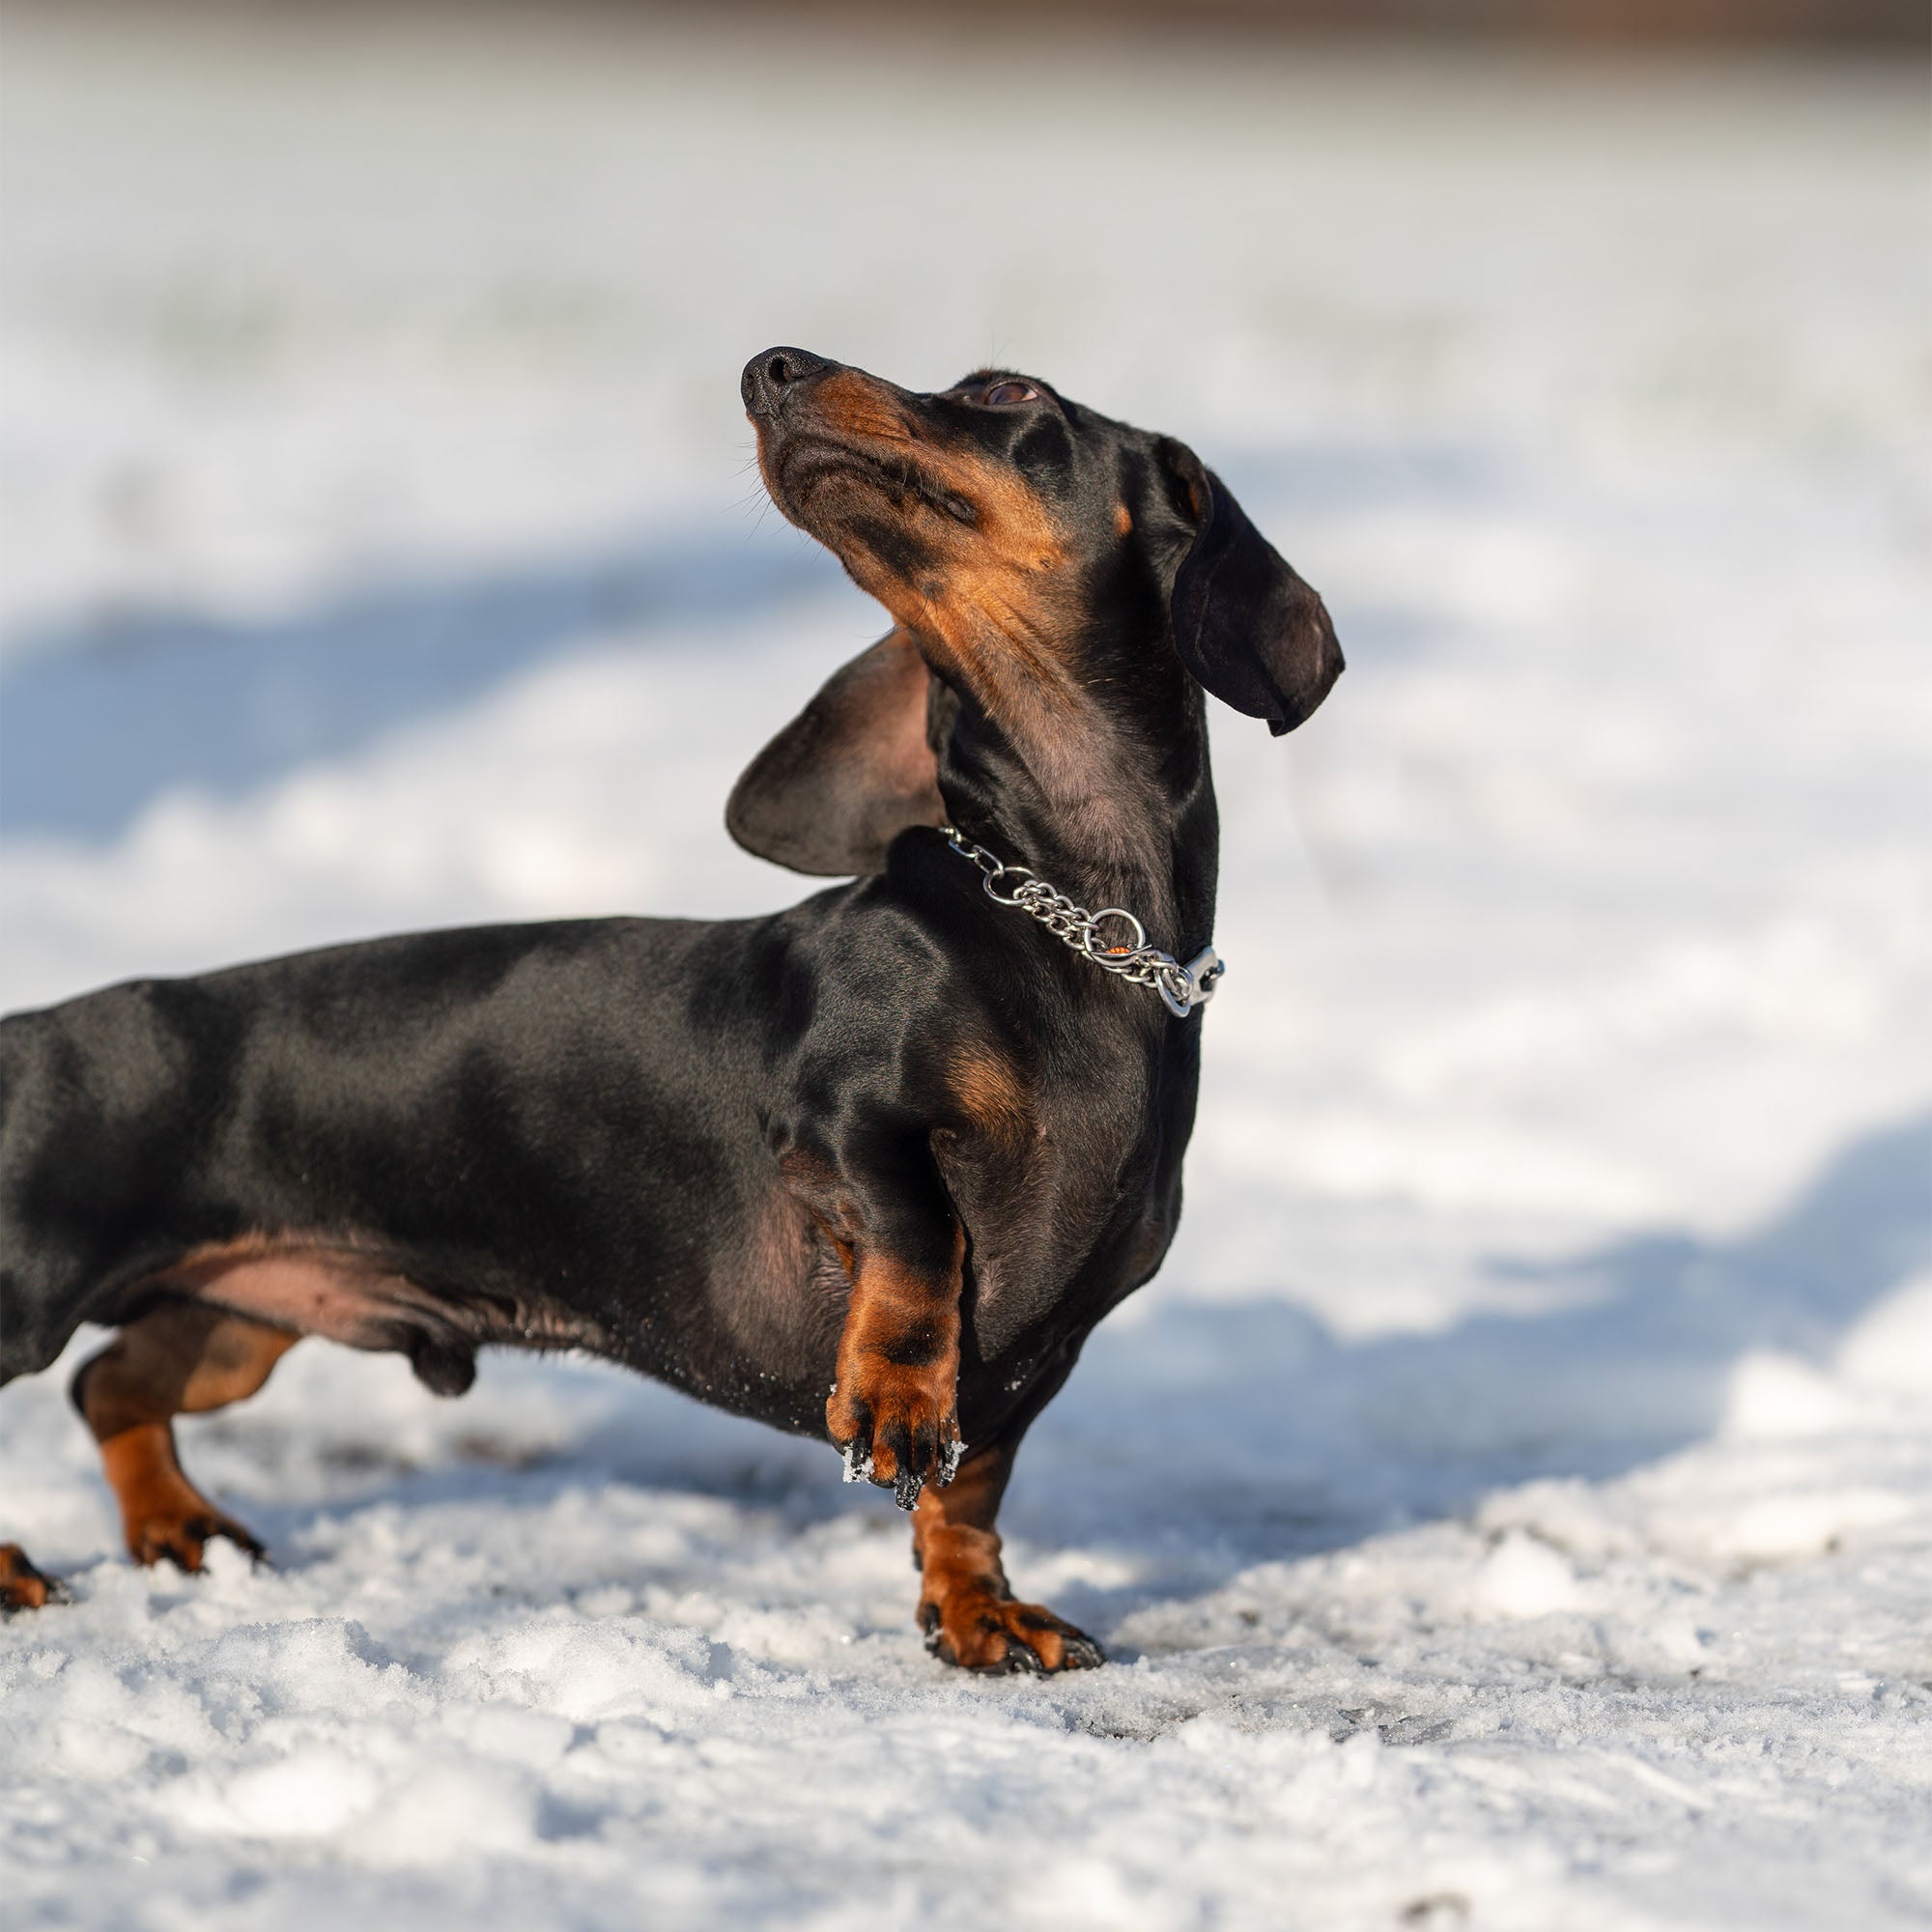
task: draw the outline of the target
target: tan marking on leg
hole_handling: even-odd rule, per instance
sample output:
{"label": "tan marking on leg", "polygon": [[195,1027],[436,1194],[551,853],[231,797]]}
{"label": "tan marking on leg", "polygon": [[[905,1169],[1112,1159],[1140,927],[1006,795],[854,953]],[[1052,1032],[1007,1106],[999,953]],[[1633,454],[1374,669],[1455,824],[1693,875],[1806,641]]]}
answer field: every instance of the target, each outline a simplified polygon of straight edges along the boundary
{"label": "tan marking on leg", "polygon": [[1010,1451],[994,1450],[967,1459],[951,1487],[923,1491],[913,1520],[915,1557],[922,1578],[919,1619],[932,1653],[944,1661],[974,1670],[1047,1672],[1098,1665],[1105,1656],[1096,1642],[1042,1606],[1014,1598],[1001,1562],[1002,1542],[993,1526],[1010,1468]]}
{"label": "tan marking on leg", "polygon": [[831,1439],[846,1454],[849,1469],[894,1491],[902,1507],[912,1509],[924,1484],[944,1479],[958,1435],[956,1401],[964,1234],[955,1224],[952,1263],[941,1278],[931,1279],[886,1257],[857,1253],[852,1293],[840,1338],[835,1389],[826,1406]]}
{"label": "tan marking on leg", "polygon": [[214,1307],[171,1299],[122,1330],[111,1344],[83,1366],[75,1380],[76,1398],[100,1448],[104,1472],[120,1503],[127,1545],[137,1561],[150,1565],[165,1555],[188,1572],[201,1569],[206,1542],[218,1533],[257,1555],[262,1548],[247,1531],[213,1506],[185,1476],[176,1455],[172,1427],[174,1414],[214,1410],[256,1392],[298,1335]]}

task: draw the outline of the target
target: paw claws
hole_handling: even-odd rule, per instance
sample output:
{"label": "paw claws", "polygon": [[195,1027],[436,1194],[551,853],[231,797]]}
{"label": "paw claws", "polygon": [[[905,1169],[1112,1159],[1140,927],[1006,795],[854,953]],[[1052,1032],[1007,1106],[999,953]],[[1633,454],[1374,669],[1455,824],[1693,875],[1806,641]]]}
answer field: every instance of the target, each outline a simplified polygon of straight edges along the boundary
{"label": "paw claws", "polygon": [[186,1576],[203,1572],[207,1545],[217,1538],[226,1540],[247,1555],[254,1569],[275,1568],[265,1546],[238,1522],[222,1517],[201,1517],[172,1523],[151,1524],[131,1547],[136,1561],[149,1568],[165,1560]]}
{"label": "paw claws", "polygon": [[247,1555],[256,1567],[267,1566],[272,1568],[266,1547],[242,1525],[224,1519],[216,1523],[210,1533],[211,1537],[218,1536],[229,1542]]}
{"label": "paw claws", "polygon": [[952,1633],[948,1632],[946,1611],[933,1602],[923,1602],[918,1615],[928,1652],[938,1660],[984,1674],[1054,1675],[1067,1670],[1096,1668],[1105,1662],[1105,1652],[1096,1641],[1041,1607],[1007,1598],[980,1600],[952,1605]]}
{"label": "paw claws", "polygon": [[1096,1641],[1079,1633],[1070,1633],[1064,1641],[1063,1669],[1097,1668],[1106,1662],[1106,1653]]}
{"label": "paw claws", "polygon": [[950,1415],[938,1424],[913,1423],[890,1413],[882,1420],[873,1406],[856,1401],[849,1412],[828,1416],[828,1432],[843,1462],[842,1480],[848,1483],[866,1481],[891,1490],[899,1508],[912,1511],[928,1483],[943,1488],[953,1480],[966,1450],[955,1420]]}

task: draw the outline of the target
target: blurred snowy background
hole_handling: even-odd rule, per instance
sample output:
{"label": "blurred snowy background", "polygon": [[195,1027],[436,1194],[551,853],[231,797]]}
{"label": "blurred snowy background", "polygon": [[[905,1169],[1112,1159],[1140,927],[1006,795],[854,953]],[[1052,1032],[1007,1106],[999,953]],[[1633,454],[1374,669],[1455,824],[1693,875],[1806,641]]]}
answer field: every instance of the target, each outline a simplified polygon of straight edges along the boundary
{"label": "blurred snowy background", "polygon": [[1128,35],[984,16],[932,35],[810,16],[253,9],[15,10],[0,16],[0,1005],[400,927],[582,912],[746,913],[802,890],[729,845],[719,815],[735,772],[880,618],[760,497],[735,376],[753,350],[793,341],[924,387],[994,359],[1195,444],[1331,606],[1351,668],[1321,716],[1291,741],[1218,716],[1228,987],[1212,1012],[1185,1229],[1162,1278],[1108,1326],[1023,1457],[1007,1517],[1015,1579],[1106,1639],[1120,1666],[1053,1685],[964,1682],[922,1657],[899,1520],[837,1484],[836,1460],[585,1363],[494,1360],[464,1403],[439,1406],[397,1365],[306,1346],[254,1405],[183,1429],[188,1465],[276,1548],[274,1575],[222,1559],[200,1583],[129,1571],[61,1370],[0,1396],[0,1528],[72,1580],[76,1606],[0,1631],[0,1858],[24,1925],[639,1925],[1883,1927],[1932,1914],[1932,876],[1926,871],[1928,283],[1922,62]]}

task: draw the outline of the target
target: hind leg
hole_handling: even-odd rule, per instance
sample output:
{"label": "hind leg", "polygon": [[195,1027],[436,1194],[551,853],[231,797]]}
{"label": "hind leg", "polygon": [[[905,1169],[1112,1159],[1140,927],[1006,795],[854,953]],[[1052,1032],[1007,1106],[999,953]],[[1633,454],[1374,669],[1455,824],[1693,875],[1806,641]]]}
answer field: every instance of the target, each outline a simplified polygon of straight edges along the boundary
{"label": "hind leg", "polygon": [[170,1299],[121,1330],[113,1342],[82,1367],[72,1383],[72,1396],[99,1442],[105,1475],[119,1501],[128,1548],[137,1562],[149,1565],[166,1557],[186,1572],[201,1570],[207,1540],[219,1534],[258,1557],[263,1548],[243,1527],[215,1508],[185,1476],[176,1455],[172,1420],[176,1414],[209,1412],[254,1394],[299,1335],[195,1301]]}
{"label": "hind leg", "polygon": [[55,1579],[44,1575],[31,1562],[17,1544],[0,1545],[0,1613],[44,1606],[48,1602],[63,1600],[63,1586]]}

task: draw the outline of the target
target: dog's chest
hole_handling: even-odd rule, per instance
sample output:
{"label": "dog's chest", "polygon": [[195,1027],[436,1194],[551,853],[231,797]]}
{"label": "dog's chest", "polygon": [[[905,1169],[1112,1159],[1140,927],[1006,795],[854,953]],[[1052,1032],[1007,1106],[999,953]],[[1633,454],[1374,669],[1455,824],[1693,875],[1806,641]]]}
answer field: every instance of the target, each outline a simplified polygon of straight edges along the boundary
{"label": "dog's chest", "polygon": [[1149,1112],[1099,1133],[1089,1117],[1084,1134],[1047,1119],[1020,1145],[986,1138],[939,1146],[940,1168],[965,1227],[968,1240],[968,1296],[979,1350],[989,1363],[1016,1348],[1037,1346],[1043,1337],[1084,1331],[1158,1268],[1178,1223],[1185,1125]]}

